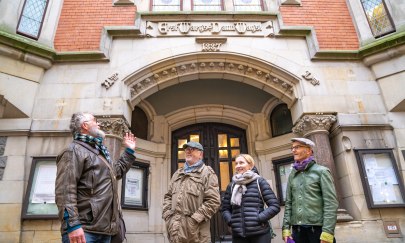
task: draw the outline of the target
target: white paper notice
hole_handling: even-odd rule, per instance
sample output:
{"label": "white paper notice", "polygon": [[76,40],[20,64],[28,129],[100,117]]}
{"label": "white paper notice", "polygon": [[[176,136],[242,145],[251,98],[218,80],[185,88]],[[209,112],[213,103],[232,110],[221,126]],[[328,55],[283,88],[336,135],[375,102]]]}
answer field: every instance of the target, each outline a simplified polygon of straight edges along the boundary
{"label": "white paper notice", "polygon": [[137,204],[141,203],[141,189],[143,185],[142,184],[142,170],[132,169],[126,174],[125,195],[125,203],[133,204]]}
{"label": "white paper notice", "polygon": [[39,165],[35,183],[34,191],[32,197],[31,203],[55,203],[55,184],[57,167],[54,165],[45,164],[43,165]]}

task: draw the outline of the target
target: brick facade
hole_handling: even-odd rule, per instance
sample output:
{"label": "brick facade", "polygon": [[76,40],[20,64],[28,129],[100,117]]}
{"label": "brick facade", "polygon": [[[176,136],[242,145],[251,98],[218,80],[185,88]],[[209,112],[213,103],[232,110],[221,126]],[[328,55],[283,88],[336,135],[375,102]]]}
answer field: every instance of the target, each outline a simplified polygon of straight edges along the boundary
{"label": "brick facade", "polygon": [[355,50],[359,48],[359,43],[355,28],[354,26],[345,0],[302,0],[302,6],[281,6],[280,9],[284,24],[290,26],[312,26],[315,28],[318,41],[321,50]]}
{"label": "brick facade", "polygon": [[80,51],[99,50],[100,40],[103,25],[104,26],[117,26],[134,25],[136,8],[135,6],[112,6],[112,0],[85,1],[79,0],[64,0],[62,11],[60,17],[54,42],[54,46],[57,51]]}

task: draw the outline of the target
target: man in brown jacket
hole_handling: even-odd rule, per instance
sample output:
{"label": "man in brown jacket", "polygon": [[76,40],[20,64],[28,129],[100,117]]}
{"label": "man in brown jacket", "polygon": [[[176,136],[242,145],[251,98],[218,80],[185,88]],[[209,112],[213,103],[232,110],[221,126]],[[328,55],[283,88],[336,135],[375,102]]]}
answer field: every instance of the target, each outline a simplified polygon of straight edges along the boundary
{"label": "man in brown jacket", "polygon": [[96,119],[92,114],[79,112],[72,115],[70,127],[74,139],[67,148],[63,150],[57,158],[57,174],[55,186],[56,202],[58,209],[58,213],[61,223],[62,243],[84,243],[86,242],[109,243],[112,235],[116,234],[118,229],[119,211],[117,188],[117,180],[121,179],[124,174],[127,173],[135,159],[134,152],[136,145],[136,139],[132,133],[126,134],[123,142],[126,149],[117,162],[112,163],[109,153],[103,144],[104,132],[100,130],[99,124]]}
{"label": "man in brown jacket", "polygon": [[218,211],[220,204],[220,199],[218,179],[212,168],[205,165],[202,160],[203,156],[203,148],[200,143],[191,141],[183,146],[186,156],[186,162],[183,168],[178,169],[172,177],[168,191],[164,197],[162,217],[166,223],[169,241],[172,243],[206,243],[211,242],[210,233],[210,218]]}

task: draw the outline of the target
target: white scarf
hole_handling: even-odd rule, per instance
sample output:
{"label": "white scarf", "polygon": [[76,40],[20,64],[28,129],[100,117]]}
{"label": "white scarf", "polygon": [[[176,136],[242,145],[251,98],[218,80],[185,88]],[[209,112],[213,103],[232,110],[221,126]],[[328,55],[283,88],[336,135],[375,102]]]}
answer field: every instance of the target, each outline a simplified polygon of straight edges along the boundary
{"label": "white scarf", "polygon": [[233,183],[235,184],[232,191],[231,204],[234,205],[241,205],[241,201],[242,195],[244,195],[246,191],[247,190],[246,185],[260,177],[258,174],[250,170],[249,170],[241,174],[235,174],[232,179]]}

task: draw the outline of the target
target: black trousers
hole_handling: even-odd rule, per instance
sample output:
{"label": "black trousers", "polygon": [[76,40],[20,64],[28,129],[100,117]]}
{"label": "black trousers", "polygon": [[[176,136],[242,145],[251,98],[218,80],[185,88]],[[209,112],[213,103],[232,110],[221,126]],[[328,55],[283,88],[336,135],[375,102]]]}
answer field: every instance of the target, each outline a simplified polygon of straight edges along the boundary
{"label": "black trousers", "polygon": [[[320,236],[322,232],[322,227],[320,226],[293,226],[292,229],[292,236],[295,242],[296,243],[319,243],[320,241]],[[336,243],[336,241],[334,238],[333,242]]]}
{"label": "black trousers", "polygon": [[232,243],[270,243],[271,241],[271,236],[269,231],[268,233],[255,236],[245,237],[232,236]]}

